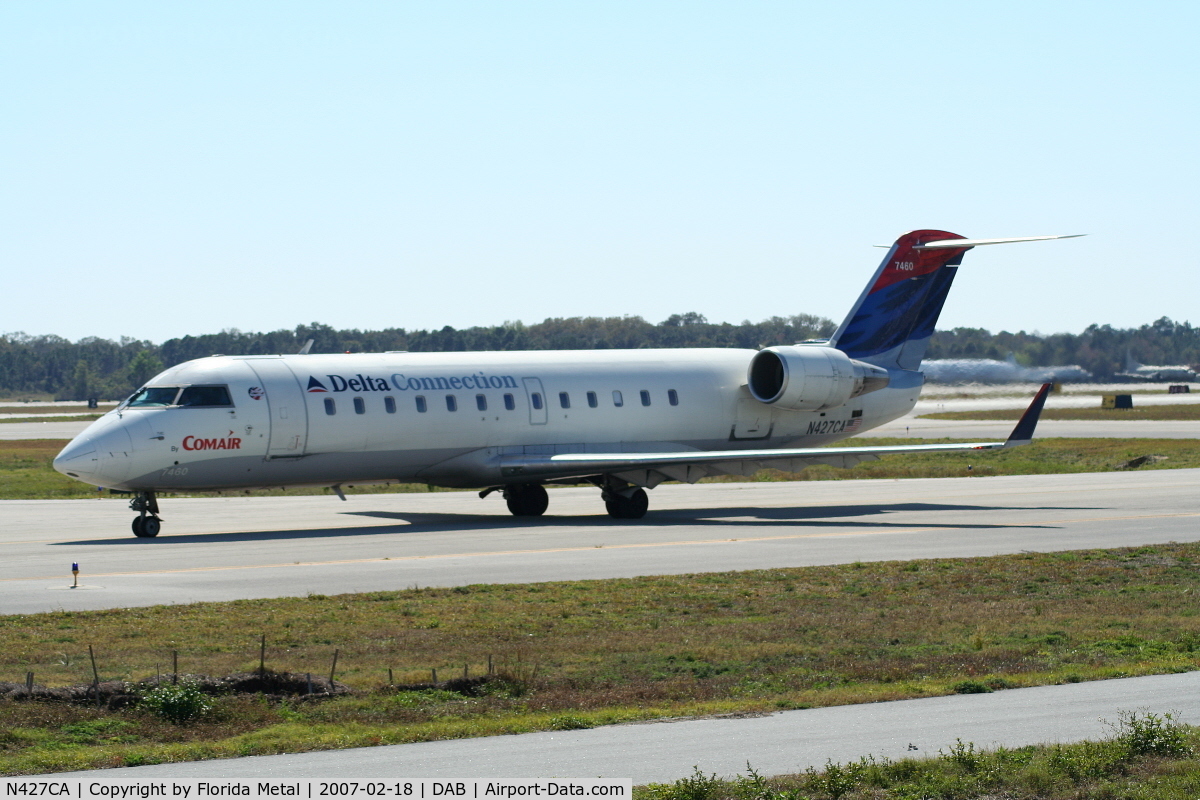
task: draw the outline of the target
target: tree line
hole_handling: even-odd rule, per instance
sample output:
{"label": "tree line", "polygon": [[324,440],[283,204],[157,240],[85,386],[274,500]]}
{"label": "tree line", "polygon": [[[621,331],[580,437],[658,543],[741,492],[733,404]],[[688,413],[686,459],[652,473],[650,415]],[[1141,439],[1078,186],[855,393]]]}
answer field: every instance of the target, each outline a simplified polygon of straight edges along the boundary
{"label": "tree line", "polygon": [[[704,316],[691,311],[653,324],[637,316],[552,318],[533,325],[517,322],[457,329],[447,326],[437,330],[338,330],[317,322],[287,330],[259,333],[230,329],[217,333],[171,339],[160,344],[129,338],[113,341],[90,336],[75,342],[54,335],[0,334],[0,394],[11,397],[29,394],[76,401],[92,397],[116,399],[125,397],[162,369],[185,361],[214,354],[255,355],[295,353],[308,340],[313,339],[312,353],[404,351],[475,351],[697,347],[759,348],[831,336],[837,325],[829,319],[805,314],[737,324],[709,322]],[[1134,359],[1147,364],[1200,364],[1200,329],[1165,318],[1139,328],[1122,329],[1093,324],[1080,334],[994,333],[976,327],[935,332],[926,358],[1005,358],[1011,353],[1027,367],[1078,364],[1103,379],[1123,369],[1127,349]]]}

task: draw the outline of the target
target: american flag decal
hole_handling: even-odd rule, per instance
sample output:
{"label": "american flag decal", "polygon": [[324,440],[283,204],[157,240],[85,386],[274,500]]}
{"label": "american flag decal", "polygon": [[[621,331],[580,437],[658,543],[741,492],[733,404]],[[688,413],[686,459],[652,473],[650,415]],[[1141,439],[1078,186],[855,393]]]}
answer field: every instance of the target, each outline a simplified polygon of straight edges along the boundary
{"label": "american flag decal", "polygon": [[855,417],[849,421],[844,429],[847,432],[855,432],[861,427],[862,419],[861,417]]}

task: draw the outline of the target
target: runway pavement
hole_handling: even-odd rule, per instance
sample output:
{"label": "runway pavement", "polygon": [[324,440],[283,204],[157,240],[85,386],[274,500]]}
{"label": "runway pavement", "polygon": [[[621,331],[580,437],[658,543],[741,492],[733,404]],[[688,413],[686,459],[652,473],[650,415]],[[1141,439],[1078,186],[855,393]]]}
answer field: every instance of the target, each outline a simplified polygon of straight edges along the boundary
{"label": "runway pavement", "polygon": [[0,440],[51,439],[61,439],[68,440],[73,438],[80,433],[91,423],[87,421],[80,421],[70,422],[52,418],[35,422],[13,423],[6,423],[0,424]]}
{"label": "runway pavement", "polygon": [[[641,521],[609,519],[595,489],[552,489],[548,516],[532,520],[511,517],[497,494],[483,500],[468,492],[352,496],[346,503],[332,497],[163,499],[164,532],[156,540],[134,539],[128,526],[133,515],[121,500],[3,501],[0,505],[0,614],[123,607],[210,600],[370,591],[411,587],[602,578],[898,559],[949,557],[1200,540],[1200,470],[1157,471],[983,478],[660,486],[651,493],[651,512]],[[71,562],[80,563],[82,588],[69,589]]]}
{"label": "runway pavement", "polygon": [[672,781],[691,774],[693,767],[726,777],[746,773],[748,763],[763,775],[787,774],[825,766],[828,759],[842,764],[868,755],[893,759],[934,756],[961,740],[985,748],[1098,739],[1111,735],[1120,711],[1174,712],[1180,722],[1200,724],[1200,672],[872,704],[784,712],[752,718],[715,718],[343,750],[59,774],[55,777],[67,781],[101,777],[107,780],[203,780],[238,781],[277,780],[365,781],[421,778],[441,780],[567,778],[632,778],[635,784]]}

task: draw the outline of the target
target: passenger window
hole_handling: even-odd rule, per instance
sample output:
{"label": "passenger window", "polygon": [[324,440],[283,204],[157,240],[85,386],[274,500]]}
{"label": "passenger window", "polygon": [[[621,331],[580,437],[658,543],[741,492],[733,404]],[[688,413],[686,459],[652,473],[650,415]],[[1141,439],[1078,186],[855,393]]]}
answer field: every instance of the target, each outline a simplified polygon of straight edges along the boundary
{"label": "passenger window", "polygon": [[651,402],[650,392],[646,390],[641,390],[640,393],[641,404],[644,406],[650,406]]}
{"label": "passenger window", "polygon": [[335,415],[336,409],[335,402],[333,398],[325,398],[324,403],[325,411],[327,415]]}
{"label": "passenger window", "polygon": [[679,405],[679,400],[677,391],[671,388],[668,392],[668,397],[670,405],[675,406]]}
{"label": "passenger window", "polygon": [[396,405],[395,398],[391,396],[386,396],[384,399],[384,404],[386,413],[393,414],[396,412]]}
{"label": "passenger window", "polygon": [[570,408],[570,400],[568,392],[560,392],[559,395],[560,406],[564,409]]}
{"label": "passenger window", "polygon": [[183,407],[223,407],[233,406],[227,386],[190,386],[183,389],[176,404]]}
{"label": "passenger window", "polygon": [[506,410],[510,411],[515,410],[515,400],[513,395],[509,393],[504,394],[504,403]]}
{"label": "passenger window", "polygon": [[457,403],[455,395],[446,395],[446,404],[447,410],[453,412],[457,410]]}
{"label": "passenger window", "polygon": [[128,407],[157,407],[173,405],[176,396],[179,392],[179,387],[146,387],[133,394],[128,403]]}
{"label": "passenger window", "polygon": [[360,397],[353,398],[353,403],[354,409],[356,414],[364,414],[366,410],[365,401]]}
{"label": "passenger window", "polygon": [[623,406],[623,398],[622,394],[620,390],[613,390],[612,394],[614,406],[620,407]]}
{"label": "passenger window", "polygon": [[543,409],[543,399],[540,393],[535,392],[531,394],[531,402],[534,409],[539,410]]}
{"label": "passenger window", "polygon": [[586,394],[589,407],[594,408],[598,407],[598,398],[596,392],[592,391],[588,391]]}
{"label": "passenger window", "polygon": [[424,413],[427,411],[427,407],[426,398],[423,396],[415,396],[415,402],[416,408],[419,413]]}
{"label": "passenger window", "polygon": [[480,411],[487,411],[487,401],[486,396],[482,394],[478,394],[476,397],[477,409]]}

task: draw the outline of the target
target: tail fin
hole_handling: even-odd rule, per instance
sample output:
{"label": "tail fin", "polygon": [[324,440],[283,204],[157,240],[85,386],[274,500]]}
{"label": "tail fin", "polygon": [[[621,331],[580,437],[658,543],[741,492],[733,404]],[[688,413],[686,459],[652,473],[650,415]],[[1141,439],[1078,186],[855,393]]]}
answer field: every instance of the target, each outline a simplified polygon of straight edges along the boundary
{"label": "tail fin", "polygon": [[938,230],[917,230],[901,236],[891,247],[866,288],[829,343],[853,358],[889,368],[918,369],[962,257],[969,248],[915,249],[920,245],[935,241],[966,240],[960,235]]}
{"label": "tail fin", "polygon": [[849,314],[831,339],[830,344],[855,359],[887,368],[918,370],[963,255],[974,246],[1072,237],[1078,235],[969,240],[957,234],[936,230],[917,230],[901,236],[892,246]]}

